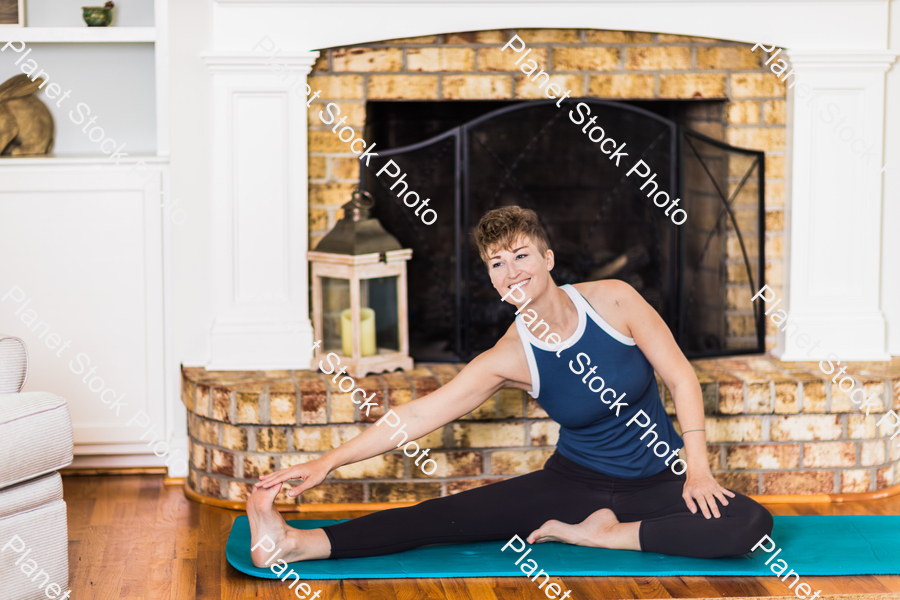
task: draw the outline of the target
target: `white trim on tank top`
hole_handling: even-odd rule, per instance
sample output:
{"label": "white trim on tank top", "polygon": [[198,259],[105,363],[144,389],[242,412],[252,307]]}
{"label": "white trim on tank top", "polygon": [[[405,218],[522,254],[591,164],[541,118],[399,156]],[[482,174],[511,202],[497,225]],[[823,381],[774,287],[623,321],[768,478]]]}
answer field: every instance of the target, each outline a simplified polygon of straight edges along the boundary
{"label": "white trim on tank top", "polygon": [[538,398],[540,390],[540,380],[532,345],[544,350],[557,353],[570,347],[580,340],[586,327],[586,315],[590,316],[593,321],[615,340],[625,345],[636,346],[634,339],[626,336],[619,332],[602,318],[579,292],[570,283],[559,287],[564,290],[573,302],[578,313],[578,324],[575,332],[568,338],[557,345],[549,344],[535,336],[524,323],[524,319],[521,313],[515,319],[517,331],[521,340],[528,364],[532,382],[532,391],[528,392],[534,399]]}
{"label": "white trim on tank top", "polygon": [[570,294],[576,304],[580,304],[582,308],[591,318],[602,329],[615,340],[625,345],[633,346],[637,345],[633,338],[625,336],[617,330],[600,316],[586,299],[576,290],[570,285],[562,286],[563,289],[570,287],[574,295]]}
{"label": "white trim on tank top", "polygon": [[540,390],[540,379],[533,350],[531,344],[527,341],[526,336],[528,332],[527,328],[522,320],[517,317],[515,321],[517,330],[524,349],[531,377],[532,391],[528,392],[533,398],[537,398]]}
{"label": "white trim on tank top", "polygon": [[585,330],[587,318],[583,306],[574,298],[580,294],[570,286],[566,285],[560,286],[572,300],[578,314],[578,324],[574,333],[568,338],[557,345],[550,344],[537,338],[524,323],[524,318],[521,312],[515,320],[518,333],[528,362],[532,383],[532,391],[527,393],[536,399],[540,391],[540,379],[533,351],[532,345],[546,351],[557,353],[570,347],[580,340]]}
{"label": "white trim on tank top", "polygon": [[[517,324],[521,321],[528,341],[536,347],[543,350],[557,352],[565,349],[575,344],[582,336],[586,327],[586,316],[584,306],[578,303],[576,296],[580,296],[577,291],[569,285],[564,285],[559,288],[564,290],[572,300],[578,314],[578,324],[574,333],[568,338],[562,341],[557,345],[550,344],[543,340],[537,338],[525,325],[523,319],[523,312],[516,317]],[[523,344],[525,340],[523,337]]]}

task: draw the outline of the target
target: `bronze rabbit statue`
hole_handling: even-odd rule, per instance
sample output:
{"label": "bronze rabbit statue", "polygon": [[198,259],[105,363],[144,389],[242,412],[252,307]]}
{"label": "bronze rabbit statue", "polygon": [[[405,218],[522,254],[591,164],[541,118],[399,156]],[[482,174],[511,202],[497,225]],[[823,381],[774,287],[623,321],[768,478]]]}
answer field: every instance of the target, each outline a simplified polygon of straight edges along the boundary
{"label": "bronze rabbit statue", "polygon": [[41,77],[33,81],[24,74],[20,74],[9,79],[0,86],[0,154],[18,156],[46,154],[52,146],[54,135],[54,124],[53,119],[46,105],[33,94],[45,82]]}

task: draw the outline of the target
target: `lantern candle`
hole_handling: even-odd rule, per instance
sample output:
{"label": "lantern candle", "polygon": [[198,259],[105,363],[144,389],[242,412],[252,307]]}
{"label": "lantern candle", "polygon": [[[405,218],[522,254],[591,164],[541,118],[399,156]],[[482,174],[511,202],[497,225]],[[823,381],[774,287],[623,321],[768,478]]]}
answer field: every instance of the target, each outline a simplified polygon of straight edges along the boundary
{"label": "lantern candle", "polygon": [[[369,308],[360,308],[361,347],[362,357],[369,356],[376,354],[375,326],[375,313],[373,309]],[[342,351],[345,357],[352,357],[352,313],[351,309],[344,309],[341,313],[341,324]]]}

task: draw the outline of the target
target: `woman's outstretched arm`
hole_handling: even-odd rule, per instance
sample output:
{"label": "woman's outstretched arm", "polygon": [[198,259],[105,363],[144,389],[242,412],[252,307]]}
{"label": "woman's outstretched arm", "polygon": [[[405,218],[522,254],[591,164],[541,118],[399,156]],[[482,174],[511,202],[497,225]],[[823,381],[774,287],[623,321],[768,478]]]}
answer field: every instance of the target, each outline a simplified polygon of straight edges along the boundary
{"label": "woman's outstretched arm", "polygon": [[409,440],[415,440],[460,417],[475,409],[503,387],[507,380],[499,374],[497,367],[503,353],[499,345],[478,356],[449,382],[423,398],[391,409],[401,424],[397,428],[391,427],[387,421],[370,427],[355,438],[309,462],[277,471],[267,476],[262,476],[255,486],[268,488],[286,481],[302,479],[303,483],[288,492],[288,496],[294,497],[322,482],[331,471],[345,465],[361,461],[383,453],[396,447],[396,442],[389,439],[403,423],[406,427],[403,432],[409,435]]}

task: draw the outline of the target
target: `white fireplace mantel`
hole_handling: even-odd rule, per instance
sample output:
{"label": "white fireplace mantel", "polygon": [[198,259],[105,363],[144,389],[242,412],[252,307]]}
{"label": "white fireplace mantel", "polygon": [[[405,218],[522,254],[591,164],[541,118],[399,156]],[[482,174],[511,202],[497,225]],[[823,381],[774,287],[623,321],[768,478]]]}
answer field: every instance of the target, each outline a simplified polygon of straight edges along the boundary
{"label": "white fireplace mantel", "polygon": [[[306,254],[308,242],[307,203],[307,116],[305,80],[319,52],[293,53],[272,59],[259,51],[238,53],[208,52],[202,57],[211,75],[213,132],[211,163],[214,319],[210,331],[210,369],[284,369],[308,367],[312,334],[309,316]],[[277,77],[272,68],[282,69]]]}
{"label": "white fireplace mantel", "polygon": [[[792,318],[809,337],[823,344],[810,356],[787,340],[777,351],[784,360],[822,358],[830,350],[847,359],[884,359],[888,348],[885,310],[879,299],[884,284],[881,217],[884,205],[881,167],[885,145],[885,76],[898,54],[889,50],[890,4],[887,0],[852,0],[825,2],[806,0],[738,1],[721,0],[513,1],[460,2],[394,1],[215,0],[212,5],[211,46],[204,55],[212,82],[213,120],[213,245],[215,316],[210,334],[211,368],[307,368],[313,335],[308,321],[306,249],[307,166],[306,107],[289,86],[298,80],[274,76],[258,46],[263,39],[281,49],[277,58],[304,83],[316,49],[458,31],[518,28],[586,28],[656,32],[775,44],[786,48],[799,82],[811,89],[811,104],[789,99],[787,239],[790,253],[784,288]],[[873,150],[878,167],[866,169],[820,115],[834,104]]]}
{"label": "white fireplace mantel", "polygon": [[790,233],[786,299],[791,321],[798,326],[795,330],[823,343],[813,354],[798,344],[799,335],[786,336],[781,332],[775,355],[784,360],[822,359],[831,351],[845,360],[888,360],[886,320],[880,306],[881,256],[882,175],[885,122],[885,75],[897,57],[896,51],[847,51],[840,53],[830,50],[789,50],[788,55],[799,85],[808,86],[808,96],[801,100],[796,92],[789,100],[792,105],[789,133],[793,141],[791,153],[791,196],[786,217]]}
{"label": "white fireplace mantel", "polygon": [[447,1],[273,0],[263,3],[252,0],[215,0],[213,14],[213,38],[216,49],[246,50],[266,34],[287,49],[310,50],[390,39],[464,31],[518,28],[587,28],[668,33],[751,42],[773,41],[781,46],[795,48],[868,49],[887,49],[889,32],[888,5],[887,0],[849,0],[824,2],[820,0],[585,0],[567,1],[491,0]]}

